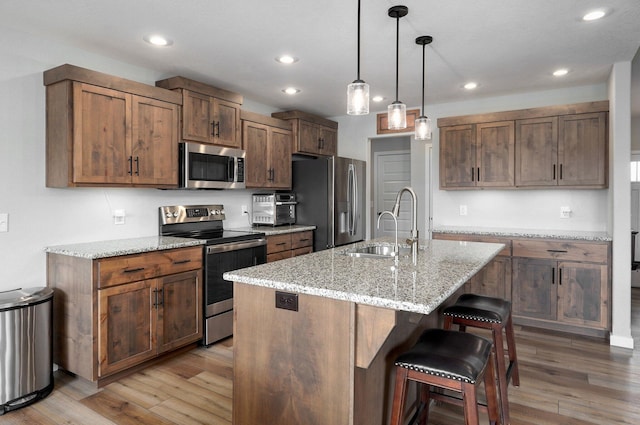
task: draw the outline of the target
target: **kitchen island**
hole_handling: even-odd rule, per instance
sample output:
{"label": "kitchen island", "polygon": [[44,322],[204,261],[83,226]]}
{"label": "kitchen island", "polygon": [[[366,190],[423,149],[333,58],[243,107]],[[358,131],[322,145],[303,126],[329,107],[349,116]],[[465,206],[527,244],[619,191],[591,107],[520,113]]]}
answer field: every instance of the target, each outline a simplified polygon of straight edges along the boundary
{"label": "kitchen island", "polygon": [[412,345],[423,328],[439,325],[438,312],[441,307],[453,301],[459,289],[503,248],[503,244],[426,240],[421,240],[416,263],[402,251],[398,264],[391,258],[357,258],[346,255],[348,251],[364,245],[389,244],[391,239],[384,238],[225,273],[225,279],[234,281],[234,385],[233,424],[238,425],[276,424],[281,425],[316,425],[387,424],[392,394],[393,362],[395,356]]}

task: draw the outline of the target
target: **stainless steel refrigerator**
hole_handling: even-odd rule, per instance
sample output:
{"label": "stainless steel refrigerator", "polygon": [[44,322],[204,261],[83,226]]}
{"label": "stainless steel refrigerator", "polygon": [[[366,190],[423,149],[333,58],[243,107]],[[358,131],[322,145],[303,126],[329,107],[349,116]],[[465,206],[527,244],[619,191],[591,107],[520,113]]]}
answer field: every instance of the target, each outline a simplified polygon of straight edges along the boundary
{"label": "stainless steel refrigerator", "polygon": [[366,162],[349,158],[337,157],[326,157],[322,158],[294,161],[292,170],[293,190],[296,194],[297,199],[296,214],[296,224],[317,225],[314,235],[314,252],[363,240],[365,236]]}

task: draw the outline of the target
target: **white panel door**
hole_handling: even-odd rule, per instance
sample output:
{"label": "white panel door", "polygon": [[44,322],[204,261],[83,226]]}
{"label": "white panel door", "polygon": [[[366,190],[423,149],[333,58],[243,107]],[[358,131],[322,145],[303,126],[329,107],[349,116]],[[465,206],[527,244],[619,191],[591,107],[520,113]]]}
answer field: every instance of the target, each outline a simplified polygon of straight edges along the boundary
{"label": "white panel door", "polygon": [[[376,225],[379,214],[383,211],[391,211],[394,205],[397,193],[405,186],[411,186],[411,163],[409,151],[385,151],[374,154],[375,165],[374,216],[374,237],[389,236],[394,236],[395,226],[393,219],[386,213],[382,218],[378,229]],[[401,201],[398,223],[398,231],[399,239],[410,237],[412,210],[410,196],[405,193]]]}

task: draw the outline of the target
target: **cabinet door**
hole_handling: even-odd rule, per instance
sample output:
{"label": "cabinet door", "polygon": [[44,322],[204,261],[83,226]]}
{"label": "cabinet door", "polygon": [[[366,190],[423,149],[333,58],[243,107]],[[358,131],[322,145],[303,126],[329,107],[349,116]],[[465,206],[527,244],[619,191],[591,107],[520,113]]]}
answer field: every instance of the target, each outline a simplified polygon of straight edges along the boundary
{"label": "cabinet door", "polygon": [[440,129],[440,187],[444,189],[449,188],[472,187],[476,186],[476,160],[475,137],[475,126],[471,125],[462,125],[458,126],[444,127]]}
{"label": "cabinet door", "polygon": [[499,298],[507,300],[511,300],[511,258],[497,257],[482,269],[472,278],[467,282],[465,290],[468,292],[480,295]]}
{"label": "cabinet door", "polygon": [[129,118],[131,105],[131,95],[114,90],[81,83],[73,83],[74,120],[73,147],[73,183],[97,183],[130,184],[131,180],[129,161],[131,149],[131,135]]}
{"label": "cabinet door", "polygon": [[516,120],[515,150],[516,158],[515,171],[516,175],[515,180],[516,186],[553,186],[557,185],[558,166],[557,161],[558,131],[558,117],[547,117],[534,119]]}
{"label": "cabinet door", "polygon": [[302,120],[298,120],[298,147],[297,151],[300,152],[312,154],[320,154],[320,135],[318,126],[312,123]]}
{"label": "cabinet door", "polygon": [[319,130],[320,132],[321,147],[320,151],[322,155],[328,156],[332,156],[337,155],[337,130],[327,127],[322,126]]}
{"label": "cabinet door", "polygon": [[157,332],[158,354],[198,340],[202,337],[202,311],[203,307],[202,294],[202,277],[200,271],[191,271],[168,276],[159,279],[158,290],[158,315]]}
{"label": "cabinet door", "polygon": [[515,124],[512,120],[503,122],[476,124],[476,155],[478,171],[476,177],[478,186],[489,187],[507,187],[514,186],[515,141]]}
{"label": "cabinet door", "polygon": [[269,152],[268,145],[268,136],[269,128],[265,125],[256,123],[249,121],[243,121],[243,138],[246,155],[245,178],[245,183],[247,187],[264,187],[270,177],[268,156]]}
{"label": "cabinet door", "polygon": [[156,356],[155,336],[156,322],[156,311],[152,306],[156,287],[155,280],[146,280],[112,287],[98,291],[98,376],[103,377],[129,367]]}
{"label": "cabinet door", "polygon": [[566,186],[595,186],[604,187],[607,183],[607,162],[608,154],[607,150],[606,119],[606,113],[600,113],[569,115],[560,117],[558,131],[559,135],[558,148],[559,176],[558,184]]}
{"label": "cabinet door", "polygon": [[269,150],[270,168],[273,170],[269,187],[283,189],[287,189],[291,188],[292,182],[292,167],[291,163],[292,149],[292,132],[274,127],[270,129]]}
{"label": "cabinet door", "polygon": [[178,174],[177,169],[178,163],[179,111],[177,105],[165,102],[137,96],[132,96],[132,138],[133,144],[131,153],[132,167],[132,183],[137,184],[177,186],[178,182]]}
{"label": "cabinet door", "polygon": [[607,266],[603,265],[566,262],[560,262],[558,266],[560,275],[558,291],[558,320],[562,322],[604,329],[608,328],[608,289]]}
{"label": "cabinet door", "polygon": [[241,127],[240,114],[240,105],[219,99],[212,99],[213,105],[214,137],[212,141],[213,144],[231,147],[241,149],[242,143],[240,132]]}
{"label": "cabinet door", "polygon": [[182,138],[185,140],[207,143],[211,143],[213,138],[214,131],[213,114],[213,107],[211,97],[187,90],[183,90],[183,111]]}
{"label": "cabinet door", "polygon": [[557,264],[555,261],[518,258],[514,258],[513,263],[512,296],[512,303],[513,315],[538,319],[556,320],[557,316],[557,299],[556,268]]}

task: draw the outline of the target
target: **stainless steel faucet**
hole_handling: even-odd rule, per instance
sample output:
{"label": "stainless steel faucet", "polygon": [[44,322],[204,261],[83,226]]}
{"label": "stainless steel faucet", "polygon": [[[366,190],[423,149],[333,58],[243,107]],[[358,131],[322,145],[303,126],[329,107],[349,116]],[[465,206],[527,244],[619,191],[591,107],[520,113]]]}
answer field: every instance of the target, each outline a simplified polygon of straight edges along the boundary
{"label": "stainless steel faucet", "polygon": [[418,240],[417,217],[417,197],[414,191],[411,187],[404,187],[398,192],[394,206],[392,212],[397,218],[399,214],[400,203],[401,198],[404,192],[408,192],[412,198],[412,217],[411,240],[407,242]]}
{"label": "stainless steel faucet", "polygon": [[397,217],[392,213],[393,212],[388,211],[383,211],[383,212],[379,214],[377,222],[377,227],[379,230],[380,221],[383,215],[388,214],[393,218],[395,225],[395,239],[394,252],[396,259],[399,257],[398,233]]}

